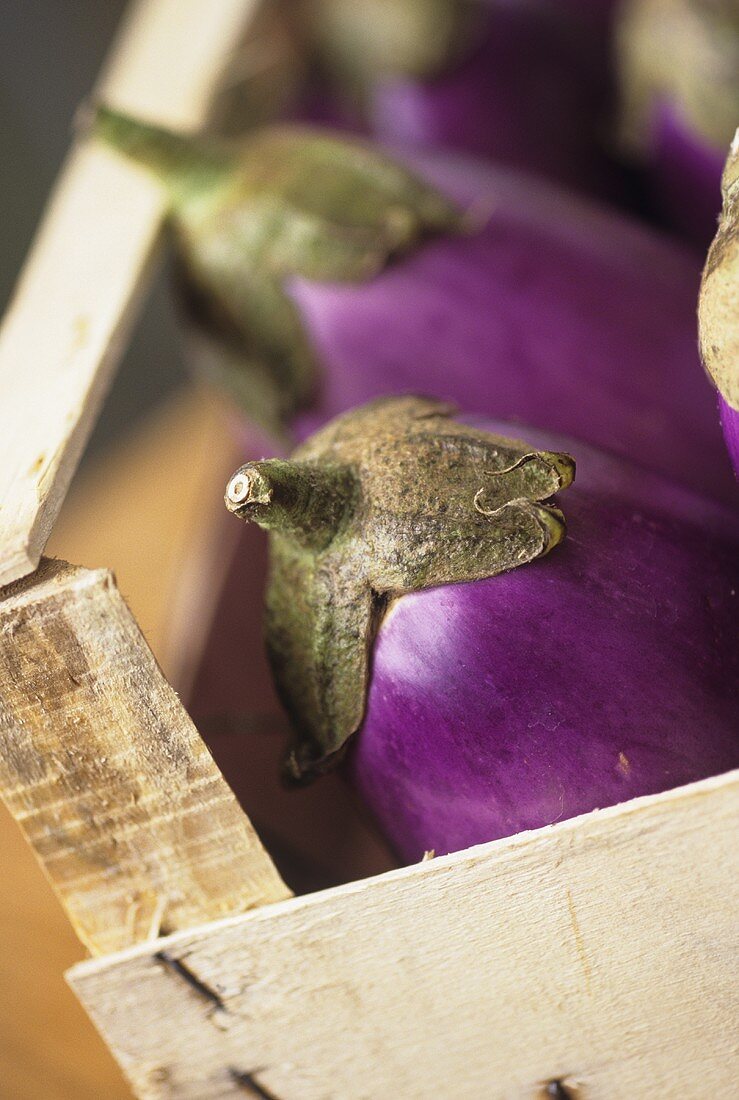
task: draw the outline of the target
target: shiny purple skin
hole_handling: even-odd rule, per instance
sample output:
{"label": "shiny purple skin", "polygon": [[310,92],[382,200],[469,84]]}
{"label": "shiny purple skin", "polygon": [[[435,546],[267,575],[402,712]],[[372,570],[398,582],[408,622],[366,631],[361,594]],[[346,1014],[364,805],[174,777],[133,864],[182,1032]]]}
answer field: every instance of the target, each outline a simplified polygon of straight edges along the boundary
{"label": "shiny purple skin", "polygon": [[[429,590],[401,597],[383,623],[376,642],[366,719],[351,748],[344,772],[404,860],[417,861],[427,849],[443,853],[542,826],[639,796],[659,792],[727,770],[739,764],[739,526],[734,516],[634,466],[569,441],[522,428],[522,435],[536,446],[571,451],[579,462],[575,484],[563,494],[569,536],[549,557],[490,580]],[[489,430],[510,433],[510,427],[495,424]]]}
{"label": "shiny purple skin", "polygon": [[544,175],[582,190],[608,191],[608,167],[600,149],[599,132],[609,95],[607,34],[608,5],[597,5],[597,12],[586,13],[582,5],[563,5],[544,0],[537,3],[489,3],[488,27],[472,52],[451,70],[429,79],[399,76],[377,77],[369,96],[369,125],[375,136],[403,147],[445,148],[478,155]]}
{"label": "shiny purple skin", "polygon": [[739,412],[729,405],[723,397],[719,395],[719,406],[720,418],[726,444],[736,477],[739,479]]}
{"label": "shiny purple skin", "polygon": [[427,155],[410,160],[414,168],[466,206],[491,215],[481,231],[427,242],[366,283],[335,285],[293,279],[288,287],[318,354],[323,380],[316,407],[293,425],[301,439],[331,417],[380,395],[420,392],[454,400],[460,407],[548,428],[622,454],[706,494],[736,501],[737,494],[715,413],[715,402],[698,357],[696,311],[700,272],[694,257],[673,243],[623,217],[560,192],[544,182],[469,160]]}
{"label": "shiny purple skin", "polygon": [[657,106],[652,126],[651,145],[648,169],[650,173],[653,191],[663,216],[688,240],[705,252],[715,233],[721,208],[721,178],[726,150],[713,147],[684,119],[674,104],[664,101]]}

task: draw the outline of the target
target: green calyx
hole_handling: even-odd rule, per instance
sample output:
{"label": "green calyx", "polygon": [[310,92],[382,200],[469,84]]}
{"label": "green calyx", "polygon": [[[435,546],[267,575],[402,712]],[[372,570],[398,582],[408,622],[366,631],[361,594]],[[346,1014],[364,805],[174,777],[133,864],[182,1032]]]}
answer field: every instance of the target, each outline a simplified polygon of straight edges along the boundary
{"label": "green calyx", "polygon": [[574,461],[566,454],[531,450],[526,444],[493,436],[450,419],[453,409],[432,399],[409,397],[378,400],[339,417],[296,450],[290,461],[272,460],[247,464],[235,473],[226,489],[226,507],[240,518],[252,521],[269,530],[271,565],[267,604],[267,646],[277,687],[298,738],[286,764],[288,779],[308,780],[331,766],[364,717],[372,644],[388,599],[419,589],[486,578],[534,560],[558,545],[566,532],[562,513],[546,501],[573,481]]}
{"label": "green calyx", "polygon": [[732,408],[739,411],[739,129],[734,138],[722,177],[723,206],[716,236],[709,250],[702,278],[698,312],[701,354],[705,367],[723,397]]}
{"label": "green calyx", "polygon": [[208,373],[232,391],[252,417],[279,434],[295,412],[310,405],[321,376],[316,354],[285,284],[292,276],[328,282],[361,282],[372,278],[397,256],[408,252],[430,236],[463,230],[464,215],[435,190],[368,144],[300,127],[272,127],[250,133],[238,146],[174,134],[103,107],[99,109],[93,131],[97,137],[158,175],[170,199],[170,217],[186,311]]}
{"label": "green calyx", "polygon": [[616,39],[616,55],[621,101],[620,131],[623,144],[640,154],[649,142],[654,114],[660,101],[665,100],[674,105],[692,128],[714,147],[723,148],[730,140],[739,118],[739,6],[735,0],[626,0],[620,11]]}

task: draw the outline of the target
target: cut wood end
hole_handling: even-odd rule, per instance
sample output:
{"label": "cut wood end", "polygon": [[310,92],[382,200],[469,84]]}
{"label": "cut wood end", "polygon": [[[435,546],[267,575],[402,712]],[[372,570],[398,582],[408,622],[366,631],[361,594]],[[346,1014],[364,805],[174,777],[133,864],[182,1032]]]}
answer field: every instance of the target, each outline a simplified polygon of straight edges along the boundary
{"label": "cut wood end", "polygon": [[98,586],[102,588],[115,586],[115,579],[111,571],[106,569],[91,569],[73,565],[61,559],[42,558],[37,568],[27,556],[30,575],[25,575],[8,583],[0,594],[0,619],[10,612],[22,607],[45,601],[49,596],[61,590],[75,591]]}
{"label": "cut wood end", "polygon": [[11,585],[0,605],[0,791],[39,857],[79,937],[93,954],[107,953],[153,937],[289,896],[287,889],[170,685],[166,681],[108,570],[74,566],[62,560],[45,559],[35,574]]}
{"label": "cut wood end", "polygon": [[8,594],[3,590],[26,577],[35,571],[39,563],[40,551],[38,556],[33,555],[28,545],[25,541],[20,547],[4,550],[0,562],[0,600]]}

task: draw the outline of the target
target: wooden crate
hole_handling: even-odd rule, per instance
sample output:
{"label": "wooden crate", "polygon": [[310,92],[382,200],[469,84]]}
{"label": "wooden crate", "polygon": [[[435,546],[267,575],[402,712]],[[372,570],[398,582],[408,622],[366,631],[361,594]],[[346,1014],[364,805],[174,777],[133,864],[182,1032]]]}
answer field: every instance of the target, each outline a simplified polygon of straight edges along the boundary
{"label": "wooden crate", "polygon": [[[737,1095],[736,988],[737,909],[736,826],[739,813],[739,773],[718,777],[460,853],[294,898],[153,657],[111,574],[40,557],[92,425],[156,252],[163,206],[157,186],[109,152],[80,140],[64,171],[0,337],[0,584],[0,793],[25,833],[91,959],[73,967],[68,978],[140,1098],[272,1097],[280,1100],[414,1098],[724,1098]],[[252,0],[140,0],[125,28],[103,80],[107,97],[121,106],[181,126],[202,122],[256,3]]]}

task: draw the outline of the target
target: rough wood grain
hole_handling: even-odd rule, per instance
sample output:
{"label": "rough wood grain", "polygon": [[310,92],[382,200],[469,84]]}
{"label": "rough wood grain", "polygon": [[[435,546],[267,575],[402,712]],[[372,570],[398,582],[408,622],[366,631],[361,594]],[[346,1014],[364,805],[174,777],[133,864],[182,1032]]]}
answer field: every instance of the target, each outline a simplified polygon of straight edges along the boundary
{"label": "rough wood grain", "polygon": [[[224,431],[224,409],[191,384],[158,405],[132,430],[109,446],[75,478],[48,543],[50,553],[94,568],[104,563],[115,571],[116,581],[170,683],[181,689],[184,671],[202,645],[210,617],[202,603],[213,604],[198,576],[207,574],[211,591],[223,570],[200,540],[223,536],[221,525],[210,522],[216,516],[228,520],[221,498],[222,486],[239,463],[230,432]],[[20,828],[0,800],[0,927],[3,939],[0,966],[0,1095],[22,1100],[130,1100],[131,1091],[62,974],[80,958],[80,943]],[[181,610],[183,591],[190,591],[190,616]],[[219,555],[228,556],[228,548],[219,547]],[[177,493],[170,491],[176,474]],[[243,770],[243,747],[238,768]],[[254,777],[250,790],[259,789]]]}
{"label": "rough wood grain", "polygon": [[0,607],[0,791],[49,875],[79,936],[93,953],[109,952],[181,928],[288,896],[287,890],[175,694],[162,675],[110,574],[46,561],[34,578],[13,585]]}
{"label": "rough wood grain", "polygon": [[155,947],[77,966],[68,976],[142,1098],[201,1100],[253,1094],[288,1100],[373,1100],[380,1097],[458,1100],[546,1100],[546,1082],[561,1080],[576,1100],[654,1100],[657,1096],[701,1100],[735,1097],[739,1068],[735,1028],[739,994],[736,982],[739,771],[661,795],[645,798],[544,829],[173,936]]}
{"label": "rough wood grain", "polygon": [[[163,201],[160,189],[143,173],[93,142],[80,142],[69,154],[0,332],[0,586],[35,569],[90,432],[145,287],[162,221]],[[106,98],[123,108],[176,126],[191,127],[203,123],[221,74],[259,0],[141,0],[132,10],[100,85]]]}

